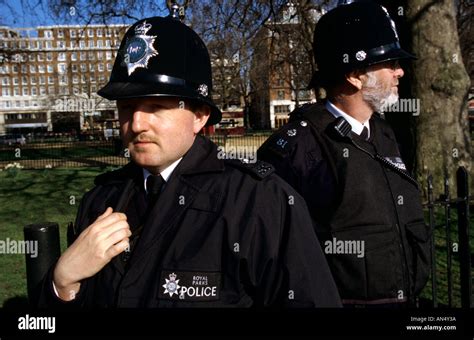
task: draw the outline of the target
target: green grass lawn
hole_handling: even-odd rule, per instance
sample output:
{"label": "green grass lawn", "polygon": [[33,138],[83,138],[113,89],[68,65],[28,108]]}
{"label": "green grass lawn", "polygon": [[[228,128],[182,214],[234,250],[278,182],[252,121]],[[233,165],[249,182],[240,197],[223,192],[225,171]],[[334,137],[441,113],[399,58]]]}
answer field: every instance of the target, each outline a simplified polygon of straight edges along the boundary
{"label": "green grass lawn", "polygon": [[[63,250],[66,245],[66,229],[67,223],[74,220],[78,205],[84,193],[93,187],[93,178],[104,171],[103,169],[93,168],[79,168],[75,169],[57,169],[5,171],[0,171],[0,240],[24,240],[23,227],[28,224],[42,222],[57,222],[60,227],[60,237]],[[0,254],[0,306],[3,306],[4,302],[13,297],[26,297],[26,280],[25,255]],[[75,199],[75,205],[70,205],[72,195]]]}

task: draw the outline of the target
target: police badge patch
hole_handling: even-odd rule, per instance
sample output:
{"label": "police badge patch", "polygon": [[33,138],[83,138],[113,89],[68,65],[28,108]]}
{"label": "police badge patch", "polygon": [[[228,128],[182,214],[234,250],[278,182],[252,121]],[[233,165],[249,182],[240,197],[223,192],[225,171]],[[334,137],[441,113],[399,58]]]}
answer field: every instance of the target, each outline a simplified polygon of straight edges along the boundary
{"label": "police badge patch", "polygon": [[195,272],[171,271],[165,270],[161,272],[160,281],[164,283],[159,290],[158,295],[160,299],[172,300],[195,301],[215,301],[220,299],[221,275],[219,272]]}
{"label": "police badge patch", "polygon": [[149,59],[159,54],[153,46],[156,36],[149,36],[145,34],[151,29],[152,25],[145,22],[135,27],[135,36],[127,39],[123,53],[123,63],[127,68],[129,77],[138,67],[147,68]]}

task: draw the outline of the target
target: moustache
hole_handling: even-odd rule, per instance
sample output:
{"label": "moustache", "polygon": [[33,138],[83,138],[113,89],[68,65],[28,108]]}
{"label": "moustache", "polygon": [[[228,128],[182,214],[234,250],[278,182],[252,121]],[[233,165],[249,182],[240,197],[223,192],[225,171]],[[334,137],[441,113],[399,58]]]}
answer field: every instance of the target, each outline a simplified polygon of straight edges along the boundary
{"label": "moustache", "polygon": [[132,142],[133,144],[143,142],[153,142],[155,141],[151,138],[145,135],[139,135],[132,139]]}

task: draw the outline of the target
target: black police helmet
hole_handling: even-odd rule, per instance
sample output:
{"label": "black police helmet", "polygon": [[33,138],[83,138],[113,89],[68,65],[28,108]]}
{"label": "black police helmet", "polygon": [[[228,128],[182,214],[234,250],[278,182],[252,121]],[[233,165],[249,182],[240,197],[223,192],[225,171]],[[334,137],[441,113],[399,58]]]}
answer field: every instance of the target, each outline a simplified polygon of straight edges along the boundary
{"label": "black police helmet", "polygon": [[217,124],[221,119],[221,112],[211,99],[212,81],[212,74],[210,60],[206,46],[197,34],[189,27],[177,20],[170,17],[153,17],[138,21],[128,29],[121,43],[109,81],[98,93],[102,97],[111,100],[146,97],[163,96],[168,96],[194,100],[208,105],[211,109],[211,113],[207,125]]}
{"label": "black police helmet", "polygon": [[316,26],[314,34],[313,49],[315,61],[318,67],[318,71],[313,76],[310,87],[344,75],[351,71],[386,61],[416,57],[401,48],[395,24],[384,7],[370,1],[360,1],[338,6],[321,17]]}

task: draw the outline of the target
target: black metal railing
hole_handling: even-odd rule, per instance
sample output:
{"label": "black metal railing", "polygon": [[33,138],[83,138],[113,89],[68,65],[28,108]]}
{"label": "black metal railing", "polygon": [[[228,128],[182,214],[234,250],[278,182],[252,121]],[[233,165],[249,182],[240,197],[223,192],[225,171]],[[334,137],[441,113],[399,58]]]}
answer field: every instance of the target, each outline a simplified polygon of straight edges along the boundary
{"label": "black metal railing", "polygon": [[[466,308],[473,306],[472,287],[471,249],[470,244],[470,214],[469,210],[474,201],[474,197],[469,196],[469,180],[468,171],[463,167],[459,167],[456,174],[457,190],[456,197],[452,197],[447,175],[444,179],[444,192],[438,199],[434,199],[433,194],[433,177],[429,175],[427,181],[428,202],[424,205],[428,210],[428,222],[432,231],[431,254],[432,263],[431,274],[431,303],[433,307],[438,307],[440,294],[438,283],[441,280],[446,283],[447,307],[454,307],[453,289],[454,269],[453,258],[455,258],[459,264],[459,269],[460,301],[461,307]],[[445,277],[438,277],[439,269],[437,263],[438,256],[436,250],[436,235],[444,235],[445,248],[441,249],[446,251],[446,272]],[[457,242],[453,242],[452,238],[453,210],[457,211]],[[438,219],[435,218],[435,211],[436,207],[442,209],[442,214],[438,214]]]}

